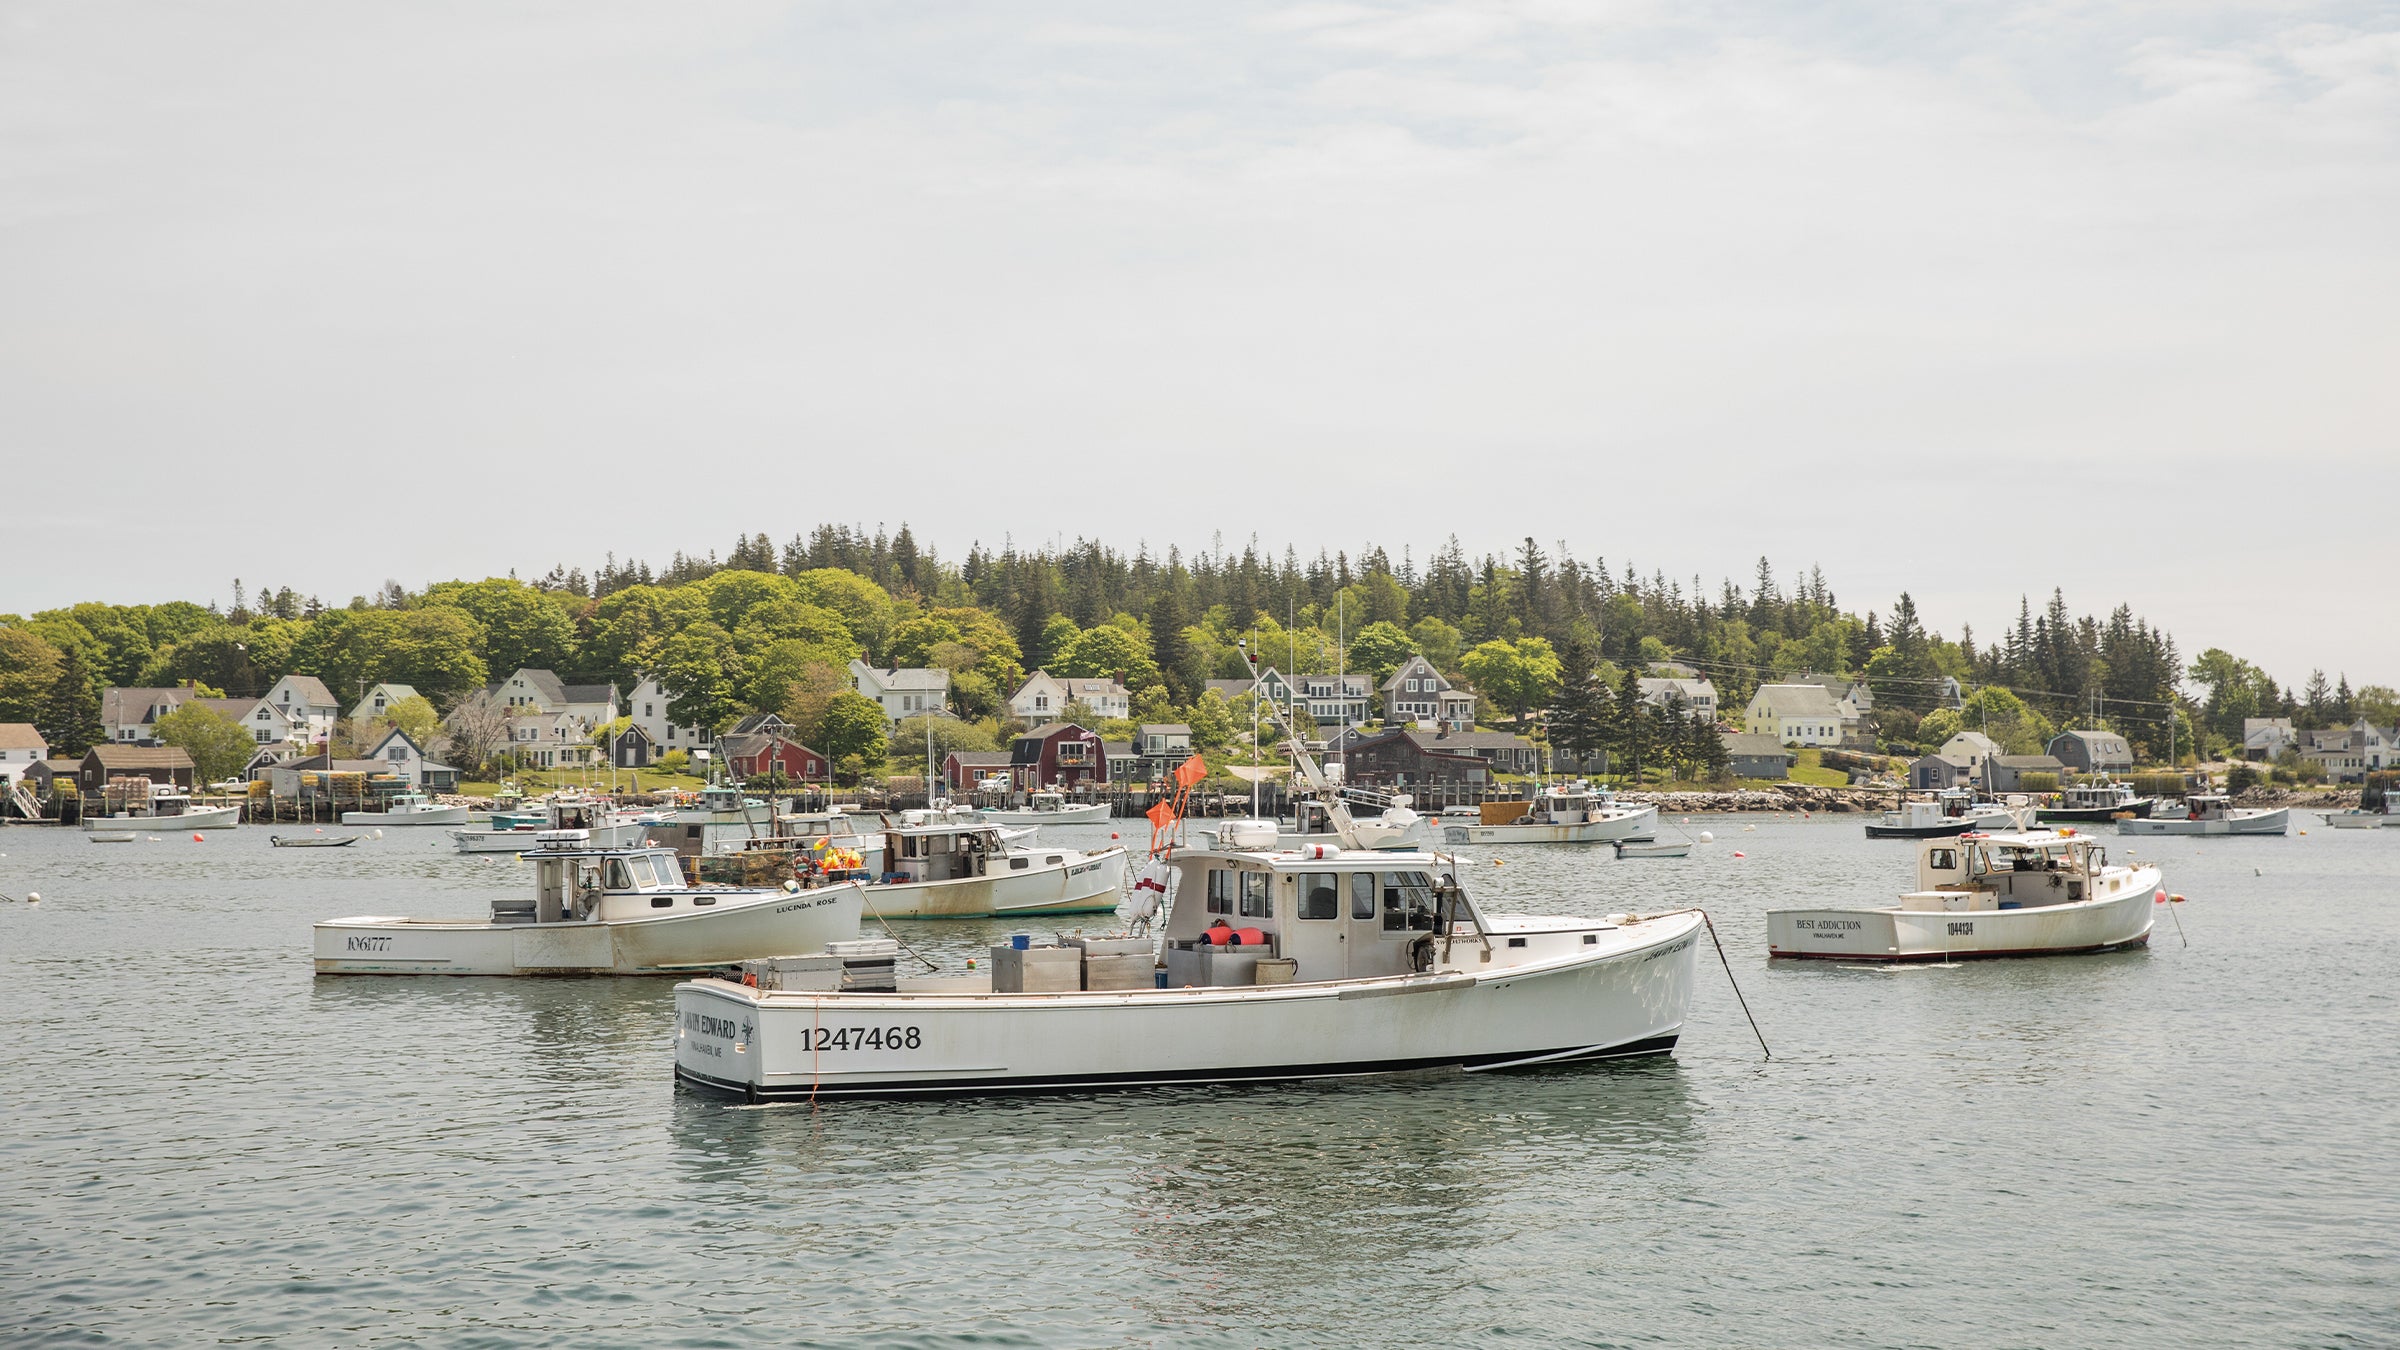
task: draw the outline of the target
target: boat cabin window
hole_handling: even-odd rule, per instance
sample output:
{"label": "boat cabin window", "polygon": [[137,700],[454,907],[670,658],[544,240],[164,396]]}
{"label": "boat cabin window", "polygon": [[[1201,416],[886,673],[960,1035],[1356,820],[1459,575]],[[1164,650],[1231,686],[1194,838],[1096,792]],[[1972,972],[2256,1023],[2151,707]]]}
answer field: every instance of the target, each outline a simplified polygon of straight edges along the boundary
{"label": "boat cabin window", "polygon": [[1272,874],[1261,872],[1245,872],[1240,874],[1241,882],[1240,912],[1243,917],[1272,918]]}
{"label": "boat cabin window", "polygon": [[628,861],[628,868],[631,874],[633,883],[636,887],[647,889],[661,884],[661,880],[655,869],[654,860],[648,856],[636,856]]}
{"label": "boat cabin window", "polygon": [[1374,873],[1361,871],[1350,874],[1351,902],[1351,918],[1362,921],[1375,919],[1377,911],[1377,887]]}
{"label": "boat cabin window", "polygon": [[1430,881],[1424,873],[1380,873],[1382,894],[1381,918],[1383,931],[1388,934],[1431,930],[1434,926],[1434,899]]}
{"label": "boat cabin window", "polygon": [[1957,850],[1953,848],[1936,848],[1929,851],[1928,868],[1937,871],[1956,871],[1959,867]]}
{"label": "boat cabin window", "polygon": [[1304,920],[1331,920],[1340,918],[1339,875],[1334,873],[1302,873],[1298,879],[1297,917]]}
{"label": "boat cabin window", "polygon": [[621,891],[633,889],[632,875],[624,859],[612,858],[606,862],[606,882],[608,889]]}
{"label": "boat cabin window", "polygon": [[1212,869],[1208,874],[1206,905],[1207,912],[1213,914],[1230,914],[1234,912],[1238,873],[1227,869]]}

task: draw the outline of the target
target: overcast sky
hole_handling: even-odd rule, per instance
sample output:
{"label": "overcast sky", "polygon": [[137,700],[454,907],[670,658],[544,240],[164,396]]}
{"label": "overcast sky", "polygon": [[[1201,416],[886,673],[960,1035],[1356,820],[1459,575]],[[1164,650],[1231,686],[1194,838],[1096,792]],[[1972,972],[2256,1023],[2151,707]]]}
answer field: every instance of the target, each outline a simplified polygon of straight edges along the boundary
{"label": "overcast sky", "polygon": [[973,539],[1266,544],[1508,547],[1522,535],[1685,577],[1822,565],[1845,603],[1882,609],[1905,587],[1937,628],[1996,636],[2022,593],[2062,586],[2079,612],[2130,600],[2187,647],[2229,646],[2295,683],[2314,667],[2400,684],[2400,10],[2389,4],[1900,4],[1566,3],[1411,5],[141,5],[0,0],[0,497],[11,540],[0,611],[97,600],[228,599],[234,575],[342,599],[377,586],[722,547],[736,532],[903,520],[953,558]]}

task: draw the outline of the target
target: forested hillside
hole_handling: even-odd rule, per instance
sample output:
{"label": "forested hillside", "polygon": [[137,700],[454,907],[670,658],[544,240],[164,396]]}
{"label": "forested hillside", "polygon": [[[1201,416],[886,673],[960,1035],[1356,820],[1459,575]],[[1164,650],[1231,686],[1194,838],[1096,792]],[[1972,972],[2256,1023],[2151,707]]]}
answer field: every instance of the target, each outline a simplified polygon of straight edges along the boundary
{"label": "forested hillside", "polygon": [[[906,526],[893,533],[827,525],[777,546],[764,534],[740,539],[723,558],[675,556],[662,568],[608,558],[591,570],[561,565],[539,580],[442,581],[329,604],[286,587],[235,589],[232,606],[89,604],[0,619],[0,721],[34,721],[67,754],[98,735],[98,694],[105,686],[199,683],[237,695],[261,693],[286,671],[317,675],[343,699],[374,681],[410,683],[446,713],[519,666],[551,668],[571,682],[618,682],[655,672],[672,695],[676,720],[719,728],[748,710],[780,710],[805,729],[820,725],[853,656],[877,665],[938,665],[953,670],[953,710],[997,736],[1008,695],[1027,672],[1122,677],[1138,696],[1137,718],[1222,723],[1201,682],[1244,673],[1238,640],[1253,639],[1266,661],[1296,673],[1360,670],[1381,678],[1412,651],[1481,692],[1489,716],[1531,714],[1556,698],[1562,649],[1578,643],[1609,687],[1642,662],[1680,660],[1710,676],[1731,719],[1760,682],[1806,672],[1864,677],[1888,747],[1907,750],[1972,724],[2019,743],[2099,717],[2134,740],[2147,760],[2164,759],[2172,716],[2178,748],[2239,739],[2242,717],[2283,713],[2320,726],[2360,716],[2400,720],[2393,691],[2314,678],[2303,692],[2283,690],[2250,663],[2213,648],[2186,662],[2175,639],[2120,604],[2104,616],[2074,613],[2057,593],[1992,636],[1934,631],[1908,595],[1846,609],[1819,572],[1778,575],[1764,558],[1744,581],[1669,577],[1526,542],[1510,556],[1468,557],[1453,540],[1419,558],[1409,549],[1269,556],[1254,546],[1154,555],[1083,540],[1065,549],[976,548],[954,561],[919,546]],[[1951,679],[1969,696],[1964,711],[1939,707]]]}

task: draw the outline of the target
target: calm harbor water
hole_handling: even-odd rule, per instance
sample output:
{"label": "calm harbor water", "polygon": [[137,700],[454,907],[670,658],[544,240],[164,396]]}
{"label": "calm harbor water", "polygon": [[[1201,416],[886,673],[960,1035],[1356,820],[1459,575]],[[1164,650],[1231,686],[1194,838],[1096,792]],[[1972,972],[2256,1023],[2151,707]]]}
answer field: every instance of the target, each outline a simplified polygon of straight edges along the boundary
{"label": "calm harbor water", "polygon": [[[1581,912],[1708,906],[1776,1056],[1763,1062],[1710,954],[1685,1040],[1672,1059],[1529,1075],[987,1101],[740,1108],[672,1086],[668,982],[313,978],[307,923],[342,913],[468,913],[523,878],[514,859],[454,857],[437,831],[403,831],[344,850],[271,850],[265,828],[99,846],[70,831],[0,828],[0,892],[44,903],[0,905],[0,1337],[8,1344],[264,1342],[521,1346],[1450,1344],[1986,1346],[2396,1345],[2400,1330],[2400,830],[2130,842],[2192,900],[2146,952],[1889,971],[1765,961],[1763,910],[1784,904],[1882,902],[1909,880],[1912,846],[1864,841],[1857,817],[1696,819],[1718,837],[1688,860],[1610,861],[1596,850],[1485,850],[1469,884],[1496,907]],[[910,924],[904,938],[954,960],[1003,926]]]}

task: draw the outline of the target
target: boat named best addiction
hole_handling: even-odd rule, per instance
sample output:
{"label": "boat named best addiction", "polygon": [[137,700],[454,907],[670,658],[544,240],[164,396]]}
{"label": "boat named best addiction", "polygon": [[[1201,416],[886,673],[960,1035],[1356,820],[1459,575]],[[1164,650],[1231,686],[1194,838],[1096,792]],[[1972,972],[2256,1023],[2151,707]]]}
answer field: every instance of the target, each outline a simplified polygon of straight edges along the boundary
{"label": "boat named best addiction", "polygon": [[1991,833],[1929,839],[1920,847],[1917,889],[1878,909],[1774,909],[1767,913],[1771,956],[1868,961],[1916,961],[2105,951],[2141,945],[2148,940],[2161,874],[2154,866],[2111,865],[2096,838],[2069,831]]}
{"label": "boat named best addiction", "polygon": [[803,890],[796,881],[775,889],[684,884],[673,851],[665,848],[594,848],[582,830],[545,831],[524,856],[535,865],[533,893],[494,901],[489,919],[365,916],[330,920],[314,925],[315,968],[318,974],[562,975],[692,973],[758,958],[818,951],[828,943],[857,937],[863,890],[851,881]]}

